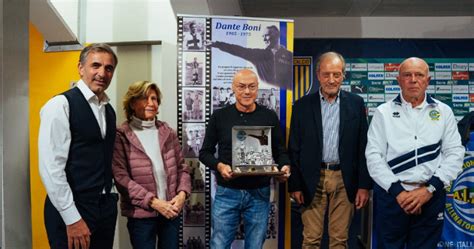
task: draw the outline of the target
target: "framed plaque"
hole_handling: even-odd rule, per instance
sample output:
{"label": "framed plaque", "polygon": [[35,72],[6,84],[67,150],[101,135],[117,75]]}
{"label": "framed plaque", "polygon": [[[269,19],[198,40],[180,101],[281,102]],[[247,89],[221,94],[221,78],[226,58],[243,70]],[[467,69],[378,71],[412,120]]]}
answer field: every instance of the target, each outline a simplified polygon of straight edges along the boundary
{"label": "framed plaque", "polygon": [[232,129],[232,169],[234,174],[239,175],[281,175],[285,172],[280,172],[273,159],[271,145],[272,143],[271,138],[272,126],[234,126]]}

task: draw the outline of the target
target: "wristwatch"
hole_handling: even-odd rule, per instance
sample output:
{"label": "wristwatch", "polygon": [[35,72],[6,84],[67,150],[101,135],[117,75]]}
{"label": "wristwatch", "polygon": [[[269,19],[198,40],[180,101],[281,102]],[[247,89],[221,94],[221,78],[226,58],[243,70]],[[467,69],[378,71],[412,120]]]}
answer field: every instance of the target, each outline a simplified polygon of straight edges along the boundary
{"label": "wristwatch", "polygon": [[427,191],[431,193],[432,195],[436,190],[436,189],[433,185],[429,184],[431,185],[426,186]]}

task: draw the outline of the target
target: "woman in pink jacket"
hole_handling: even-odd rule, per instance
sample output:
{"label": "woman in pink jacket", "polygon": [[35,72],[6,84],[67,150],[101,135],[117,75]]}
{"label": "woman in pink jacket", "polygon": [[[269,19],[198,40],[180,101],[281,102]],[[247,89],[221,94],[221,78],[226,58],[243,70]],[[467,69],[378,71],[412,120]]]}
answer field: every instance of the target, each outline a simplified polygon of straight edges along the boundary
{"label": "woman in pink jacket", "polygon": [[169,249],[178,248],[179,230],[180,221],[179,216],[183,207],[186,197],[191,191],[190,175],[184,160],[176,133],[164,122],[157,120],[158,109],[161,102],[161,93],[156,84],[146,81],[140,81],[132,84],[125,95],[123,106],[127,119],[117,130],[114,154],[112,167],[116,185],[121,195],[121,205],[122,215],[128,217],[127,225],[133,247],[141,249],[155,248],[158,236],[158,248],[164,248]]}

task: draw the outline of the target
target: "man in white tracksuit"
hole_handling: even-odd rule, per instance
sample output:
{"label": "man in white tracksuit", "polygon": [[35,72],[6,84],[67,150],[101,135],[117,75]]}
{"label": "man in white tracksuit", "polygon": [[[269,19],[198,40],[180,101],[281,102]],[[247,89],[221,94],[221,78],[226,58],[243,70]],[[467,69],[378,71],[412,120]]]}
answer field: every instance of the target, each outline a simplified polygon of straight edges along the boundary
{"label": "man in white tracksuit", "polygon": [[377,109],[370,124],[366,154],[368,171],[376,184],[374,188],[375,200],[375,217],[378,248],[395,249],[410,248],[435,248],[442,232],[445,197],[445,187],[456,178],[462,168],[464,152],[453,113],[450,107],[426,94],[426,90],[430,80],[429,67],[423,59],[413,57],[405,60],[400,64],[397,80],[402,91],[396,98],[381,105]]}

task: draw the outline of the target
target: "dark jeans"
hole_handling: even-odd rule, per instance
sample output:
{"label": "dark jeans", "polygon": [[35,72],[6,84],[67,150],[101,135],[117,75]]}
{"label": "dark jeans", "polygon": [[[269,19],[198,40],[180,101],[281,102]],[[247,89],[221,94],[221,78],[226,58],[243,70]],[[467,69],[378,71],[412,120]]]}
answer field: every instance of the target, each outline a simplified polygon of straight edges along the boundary
{"label": "dark jeans", "polygon": [[[82,218],[86,223],[91,233],[91,240],[90,249],[108,249],[113,247],[114,234],[117,216],[117,206],[118,194],[99,194],[97,195],[91,195],[80,197],[75,196],[74,198],[75,204]],[[57,210],[53,205],[48,196],[45,201],[44,215],[47,234],[50,246],[53,249],[68,249],[68,243],[65,223]]]}
{"label": "dark jeans", "polygon": [[[157,248],[162,249],[177,249],[179,244],[179,235],[180,217],[171,220],[167,219],[163,216],[151,218],[128,218],[127,226],[129,233],[132,246],[136,249],[153,249]],[[156,247],[156,242],[158,236],[158,247]]]}

